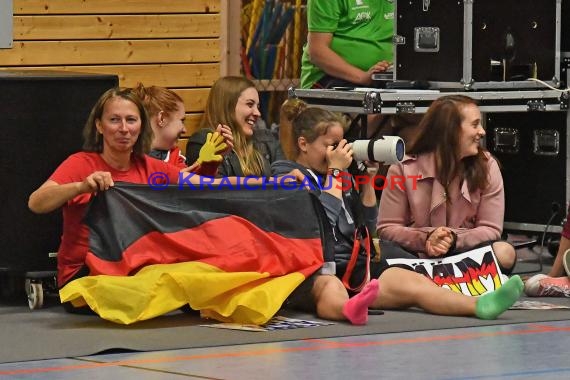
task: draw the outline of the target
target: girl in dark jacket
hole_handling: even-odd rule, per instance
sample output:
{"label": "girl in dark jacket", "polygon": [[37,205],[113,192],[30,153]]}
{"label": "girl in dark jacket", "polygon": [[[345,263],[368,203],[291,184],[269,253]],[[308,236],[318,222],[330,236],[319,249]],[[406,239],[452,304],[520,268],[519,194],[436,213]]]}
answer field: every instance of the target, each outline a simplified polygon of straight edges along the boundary
{"label": "girl in dark jacket", "polygon": [[270,175],[270,163],[284,157],[278,142],[269,131],[256,128],[255,126],[260,116],[259,107],[259,95],[253,82],[244,77],[228,76],[219,79],[215,82],[210,91],[201,125],[202,129],[190,137],[187,146],[186,157],[188,166],[197,160],[199,152],[206,139],[207,134],[219,128],[230,129],[233,136],[233,149],[225,154],[224,159],[218,170],[218,175],[230,177],[254,176],[263,177]]}

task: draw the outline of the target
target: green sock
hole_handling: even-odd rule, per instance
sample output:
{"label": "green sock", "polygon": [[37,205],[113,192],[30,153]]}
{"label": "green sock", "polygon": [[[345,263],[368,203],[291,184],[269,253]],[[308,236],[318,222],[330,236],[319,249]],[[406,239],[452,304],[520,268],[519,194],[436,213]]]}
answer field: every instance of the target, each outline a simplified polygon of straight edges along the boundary
{"label": "green sock", "polygon": [[475,313],[477,318],[489,320],[495,319],[504,312],[518,300],[523,291],[524,285],[521,279],[518,275],[513,276],[507,281],[497,290],[479,297],[476,304],[476,309]]}

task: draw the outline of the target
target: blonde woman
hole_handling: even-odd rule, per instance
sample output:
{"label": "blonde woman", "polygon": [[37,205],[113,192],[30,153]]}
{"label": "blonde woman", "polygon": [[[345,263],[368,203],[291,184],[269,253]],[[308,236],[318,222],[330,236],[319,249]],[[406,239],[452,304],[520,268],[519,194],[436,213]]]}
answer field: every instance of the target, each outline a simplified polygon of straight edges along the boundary
{"label": "blonde woman", "polygon": [[233,149],[225,155],[224,159],[218,170],[218,175],[231,177],[236,176],[267,176],[271,174],[270,163],[283,157],[282,152],[278,142],[268,130],[254,128],[260,116],[259,107],[259,95],[253,83],[245,77],[227,76],[217,80],[212,87],[208,98],[202,123],[202,129],[190,137],[187,147],[186,155],[188,164],[195,162],[198,156],[200,149],[206,140],[207,133],[225,126],[229,127],[233,136]]}

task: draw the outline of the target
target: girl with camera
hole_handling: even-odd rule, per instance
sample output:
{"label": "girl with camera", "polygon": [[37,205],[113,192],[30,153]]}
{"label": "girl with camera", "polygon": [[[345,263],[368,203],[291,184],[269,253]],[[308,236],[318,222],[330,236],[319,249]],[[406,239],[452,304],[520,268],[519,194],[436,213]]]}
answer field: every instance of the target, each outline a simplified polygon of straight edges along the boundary
{"label": "girl with camera", "polygon": [[[496,291],[477,298],[468,296],[439,287],[426,277],[413,271],[397,267],[389,267],[384,259],[375,254],[368,232],[374,227],[377,216],[376,197],[371,181],[357,192],[353,187],[346,192],[330,183],[340,183],[340,175],[348,175],[346,171],[353,159],[352,147],[344,138],[343,120],[335,114],[319,108],[309,107],[302,101],[293,99],[286,102],[283,110],[291,122],[296,161],[278,161],[272,164],[273,174],[280,174],[298,171],[297,177],[304,177],[313,182],[316,194],[324,209],[334,244],[334,263],[326,263],[320,271],[308,279],[290,296],[288,306],[306,311],[315,311],[319,317],[334,320],[347,320],[354,324],[366,324],[368,317],[368,309],[402,309],[416,306],[430,313],[444,315],[471,316],[483,319],[495,319],[512,305],[520,296],[523,286],[521,279],[515,275]],[[375,176],[378,165],[373,165],[366,173]],[[381,250],[395,249],[382,242]]]}

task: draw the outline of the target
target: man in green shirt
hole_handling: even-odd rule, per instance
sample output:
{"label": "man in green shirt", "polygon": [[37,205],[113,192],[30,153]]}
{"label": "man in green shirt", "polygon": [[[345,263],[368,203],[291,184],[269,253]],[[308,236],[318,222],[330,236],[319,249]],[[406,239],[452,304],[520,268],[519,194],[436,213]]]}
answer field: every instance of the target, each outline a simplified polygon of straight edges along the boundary
{"label": "man in green shirt", "polygon": [[336,86],[347,86],[356,87],[371,86],[373,82],[371,76],[375,73],[384,72],[390,67],[393,56],[392,38],[394,31],[394,7],[393,0],[308,0],[307,7],[308,33],[307,43],[304,48],[302,59],[301,88],[328,88]]}

